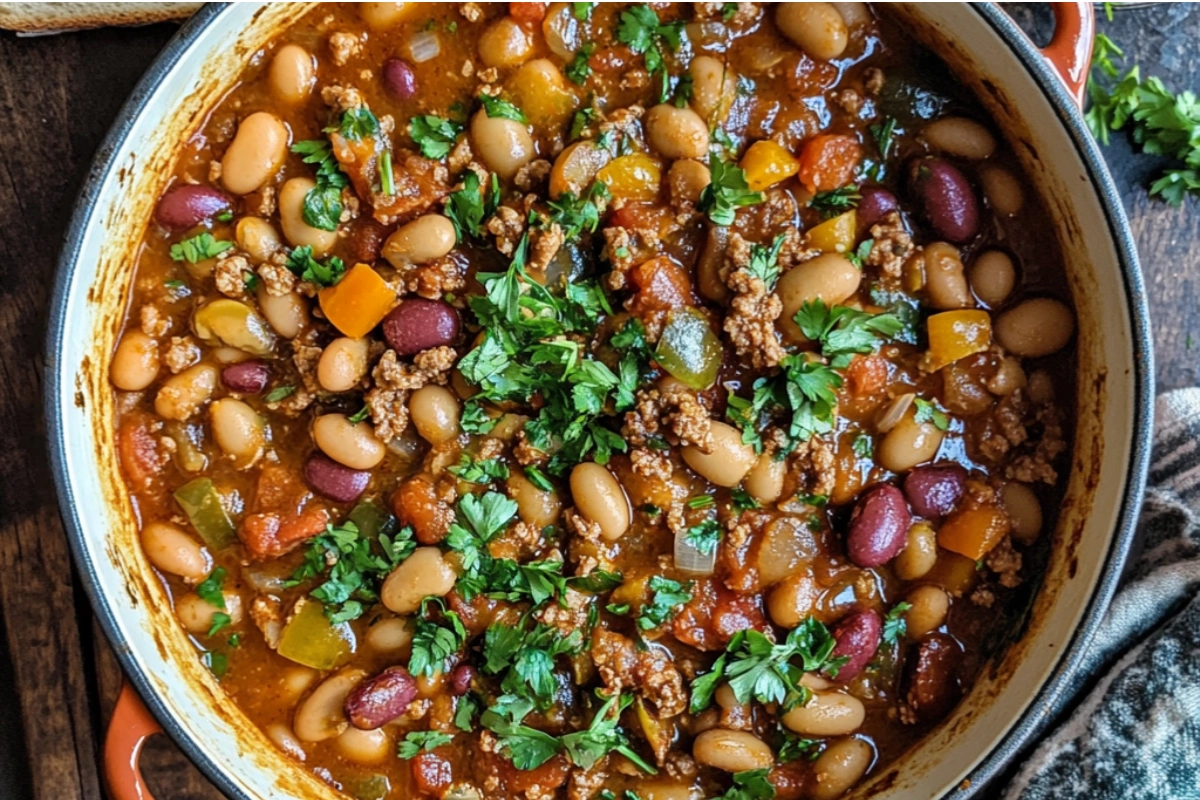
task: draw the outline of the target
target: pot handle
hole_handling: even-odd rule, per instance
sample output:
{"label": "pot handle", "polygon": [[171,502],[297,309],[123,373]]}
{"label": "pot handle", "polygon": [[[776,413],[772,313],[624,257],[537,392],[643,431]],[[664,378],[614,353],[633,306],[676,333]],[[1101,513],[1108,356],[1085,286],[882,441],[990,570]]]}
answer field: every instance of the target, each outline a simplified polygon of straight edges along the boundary
{"label": "pot handle", "polygon": [[1084,106],[1087,77],[1091,62],[1094,42],[1095,21],[1092,3],[1076,0],[1072,2],[1051,2],[1055,20],[1055,29],[1051,41],[1041,52],[1062,81],[1080,109]]}
{"label": "pot handle", "polygon": [[107,729],[104,747],[104,763],[106,783],[111,800],[153,800],[145,783],[138,763],[143,746],[148,738],[162,731],[131,685],[126,681],[123,685]]}

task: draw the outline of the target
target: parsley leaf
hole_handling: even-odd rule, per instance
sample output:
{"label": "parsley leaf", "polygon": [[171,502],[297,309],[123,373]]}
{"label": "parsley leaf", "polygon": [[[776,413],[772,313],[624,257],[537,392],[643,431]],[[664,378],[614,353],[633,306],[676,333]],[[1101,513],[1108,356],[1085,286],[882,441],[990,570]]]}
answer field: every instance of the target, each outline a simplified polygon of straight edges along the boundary
{"label": "parsley leaf", "polygon": [[454,225],[458,242],[463,242],[469,234],[479,240],[484,236],[483,221],[496,211],[500,203],[500,188],[498,175],[492,173],[490,191],[485,194],[481,187],[479,176],[473,171],[469,170],[463,174],[462,188],[453,192],[449,196],[445,210],[446,215]]}
{"label": "parsley leaf", "polygon": [[303,280],[311,282],[323,287],[332,286],[339,282],[346,272],[346,266],[342,259],[336,256],[332,256],[322,263],[313,257],[313,248],[308,245],[293,249],[289,254],[286,263],[287,268]]}
{"label": "parsley leaf", "polygon": [[480,100],[487,116],[491,118],[506,118],[524,124],[528,123],[527,117],[520,109],[510,102],[499,97],[482,94]]}
{"label": "parsley leaf", "polygon": [[948,417],[935,401],[931,402],[922,398],[915,398],[914,403],[916,407],[914,421],[918,423],[931,422],[938,430],[947,431],[950,425]]}
{"label": "parsley leaf", "polygon": [[432,159],[441,159],[447,156],[465,127],[461,122],[432,115],[416,116],[409,123],[409,135],[418,146],[423,156]]}
{"label": "parsley leaf", "polygon": [[203,653],[202,661],[215,677],[219,679],[223,677],[228,671],[228,658],[224,653],[210,651]]}
{"label": "parsley leaf", "polygon": [[889,611],[884,620],[882,635],[882,640],[887,643],[894,644],[905,635],[907,628],[905,614],[912,608],[912,604],[907,602],[900,602]]}
{"label": "parsley leaf", "polygon": [[741,486],[737,486],[730,490],[732,502],[735,509],[740,511],[757,509],[761,507],[760,503],[754,498]]}
{"label": "parsley leaf", "polygon": [[762,280],[768,293],[773,291],[780,275],[780,270],[777,262],[785,237],[781,233],[773,242],[771,246],[755,244],[751,248],[749,264],[746,268],[748,272]]}
{"label": "parsley leaf", "polygon": [[672,51],[678,51],[682,45],[685,24],[683,20],[661,23],[654,9],[648,4],[641,4],[622,12],[617,32],[617,39],[628,46],[633,53],[644,55],[646,70],[652,75],[659,74],[659,102],[666,102],[669,97],[669,77],[664,60],[664,44]]}
{"label": "parsley leaf", "polygon": [[380,133],[380,125],[378,120],[370,110],[364,106],[351,108],[344,111],[337,126],[326,128],[325,133],[337,132],[347,140],[358,141],[364,138],[376,136]]}
{"label": "parsley leaf", "polygon": [[714,519],[707,519],[702,522],[689,528],[685,534],[686,542],[703,554],[710,555],[715,551],[724,534],[724,530],[718,521]]}
{"label": "parsley leaf", "polygon": [[598,4],[595,2],[572,2],[572,12],[576,20],[581,21],[586,21],[589,19],[593,9]]}
{"label": "parsley leaf", "polygon": [[509,469],[503,462],[496,458],[476,461],[467,453],[462,453],[458,465],[447,468],[449,472],[461,480],[482,485],[490,484],[495,481],[506,480],[509,476]]}
{"label": "parsley leaf", "polygon": [[717,225],[728,226],[733,224],[736,208],[763,203],[763,194],[750,190],[743,169],[733,163],[722,160],[714,153],[710,153],[709,162],[711,181],[702,191],[698,206],[699,210],[707,214],[710,220]]}
{"label": "parsley leaf", "polygon": [[733,786],[714,800],[770,800],[775,797],[776,791],[775,787],[768,778],[771,769],[764,768],[733,773]]}
{"label": "parsley leaf", "polygon": [[281,401],[292,395],[297,391],[297,387],[293,385],[279,386],[273,389],[264,396],[264,401],[268,403],[276,403]]}
{"label": "parsley leaf", "polygon": [[336,230],[342,211],[341,190],[349,184],[349,179],[342,170],[332,151],[330,143],[324,139],[299,141],[291,147],[291,152],[303,156],[303,163],[317,165],[314,178],[316,186],[305,195],[302,214],[306,224],[325,230]]}
{"label": "parsley leaf", "polygon": [[490,625],[485,634],[483,647],[484,671],[493,675],[502,675],[501,688],[506,694],[532,698],[539,709],[551,706],[558,685],[554,675],[555,661],[560,655],[576,655],[583,649],[583,634],[578,629],[565,638],[559,630],[540,623],[528,631],[501,623]]}
{"label": "parsley leaf", "polygon": [[230,615],[224,612],[215,612],[212,617],[212,622],[207,634],[210,638],[222,629],[232,624],[232,619]]}
{"label": "parsley leaf", "polygon": [[565,76],[574,83],[583,86],[592,73],[589,60],[596,47],[595,42],[588,42],[583,44],[572,60],[564,69]]}
{"label": "parsley leaf", "polygon": [[655,575],[651,577],[647,585],[651,593],[651,600],[641,606],[636,620],[639,630],[646,631],[664,624],[670,619],[678,608],[691,601],[690,583],[687,587],[679,582]]}
{"label": "parsley leaf", "polygon": [[[440,598],[427,597],[422,603],[411,644],[411,654],[408,669],[412,675],[430,677],[444,670],[447,659],[461,650],[468,637],[466,629],[457,613],[447,609]],[[428,610],[434,604],[440,609],[440,622],[430,618]]]}
{"label": "parsley leaf", "polygon": [[355,522],[348,521],[339,526],[328,525],[325,532],[313,538],[306,544],[304,561],[284,585],[290,587],[318,578],[323,578],[322,582],[310,591],[310,596],[322,603],[326,615],[332,623],[337,624],[358,618],[365,610],[364,603],[373,604],[379,600],[379,589],[389,573],[416,549],[412,528],[405,527],[392,536],[382,533],[374,537],[363,536]]}
{"label": "parsley leaf", "polygon": [[857,206],[861,198],[856,184],[851,184],[837,189],[821,192],[812,197],[808,206],[819,212],[826,218],[836,216]]}
{"label": "parsley leaf", "polygon": [[904,329],[904,323],[893,314],[888,312],[873,314],[845,306],[826,306],[821,299],[805,302],[795,316],[795,321],[806,337],[819,342],[823,354],[830,359],[830,365],[836,369],[846,368],[854,354],[873,353],[881,338],[890,338]]}
{"label": "parsley leaf", "polygon": [[399,758],[406,760],[413,758],[423,751],[428,752],[447,744],[453,741],[453,736],[445,733],[429,730],[431,731],[410,731],[399,744],[397,754]]}
{"label": "parsley leaf", "polygon": [[200,583],[195,588],[195,593],[211,606],[220,609],[226,609],[224,597],[222,591],[222,586],[227,573],[223,567],[217,567]]}
{"label": "parsley leaf", "polygon": [[898,122],[895,117],[887,116],[880,124],[872,124],[869,129],[875,142],[881,158],[885,161],[889,158],[895,145],[895,138]]}
{"label": "parsley leaf", "polygon": [[603,202],[610,196],[607,185],[597,180],[580,197],[569,191],[560,195],[556,200],[548,201],[547,206],[550,210],[549,221],[560,225],[567,240],[572,241],[576,239],[585,231],[594,233],[599,225]]}
{"label": "parsley leaf", "polygon": [[836,404],[836,389],[842,385],[842,378],[829,367],[798,355],[789,355],[781,361],[781,371],[773,376],[759,377],[752,386],[752,399],[747,399],[731,393],[728,399],[727,418],[742,430],[744,443],[753,445],[758,453],[763,451],[761,433],[777,416],[784,415],[787,446],[775,455],[783,459],[798,443],[807,441],[814,435],[828,433],[833,429],[833,410]]}
{"label": "parsley leaf", "polygon": [[185,239],[178,243],[171,245],[169,253],[171,258],[175,261],[186,261],[193,264],[212,258],[234,247],[234,242],[225,240],[216,240],[209,232],[204,232],[192,237]]}
{"label": "parsley leaf", "polygon": [[780,763],[785,763],[802,758],[813,760],[819,755],[822,742],[816,739],[803,738],[785,730],[783,734],[783,742],[777,750],[777,757]]}
{"label": "parsley leaf", "polygon": [[567,140],[573,142],[582,138],[585,131],[596,119],[597,113],[595,108],[589,105],[577,111],[573,114]]}
{"label": "parsley leaf", "polygon": [[481,705],[477,695],[472,692],[461,697],[458,701],[454,717],[454,723],[456,727],[465,732],[471,732],[473,728],[473,721],[480,709]]}

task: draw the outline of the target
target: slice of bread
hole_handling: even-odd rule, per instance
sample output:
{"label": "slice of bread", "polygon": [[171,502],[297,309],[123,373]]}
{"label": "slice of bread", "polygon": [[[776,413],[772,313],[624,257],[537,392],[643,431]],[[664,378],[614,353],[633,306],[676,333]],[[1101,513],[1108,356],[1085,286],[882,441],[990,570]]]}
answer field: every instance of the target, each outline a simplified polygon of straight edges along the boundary
{"label": "slice of bread", "polygon": [[12,30],[27,34],[45,34],[69,30],[116,25],[140,25],[163,21],[185,19],[203,4],[192,2],[0,2],[0,28]]}

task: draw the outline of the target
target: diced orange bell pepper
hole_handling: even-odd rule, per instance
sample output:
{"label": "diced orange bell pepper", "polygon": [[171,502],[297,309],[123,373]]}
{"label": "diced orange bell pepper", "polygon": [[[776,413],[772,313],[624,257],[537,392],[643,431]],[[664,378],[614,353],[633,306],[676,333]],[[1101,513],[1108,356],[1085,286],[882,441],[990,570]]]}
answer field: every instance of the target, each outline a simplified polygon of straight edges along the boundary
{"label": "diced orange bell pepper", "polygon": [[658,197],[662,179],[662,170],[660,162],[645,154],[633,153],[615,159],[598,171],[597,179],[604,183],[613,197],[633,202],[650,202]]}
{"label": "diced orange bell pepper", "polygon": [[814,227],[807,232],[807,244],[811,247],[819,249],[825,253],[846,253],[852,249],[857,235],[857,216],[855,211],[852,209],[823,222]]}
{"label": "diced orange bell pepper", "polygon": [[336,285],[321,290],[318,295],[320,306],[327,319],[344,335],[353,338],[362,338],[379,324],[392,307],[396,299],[395,293],[382,278],[368,264],[358,263]]}
{"label": "diced orange bell pepper", "polygon": [[837,189],[851,182],[862,156],[862,147],[854,137],[845,135],[826,134],[817,136],[807,141],[801,151],[800,158],[799,179],[811,193],[815,193]]}
{"label": "diced orange bell pepper", "polygon": [[785,148],[771,140],[760,140],[751,145],[742,158],[740,166],[744,171],[749,188],[753,191],[761,191],[794,175],[799,171],[800,164]]}
{"label": "diced orange bell pepper", "polygon": [[933,372],[970,355],[988,350],[992,340],[990,315],[985,311],[968,309],[943,312],[930,316],[927,321],[929,348],[922,361],[921,368],[926,371]]}
{"label": "diced orange bell pepper", "polygon": [[947,551],[939,554],[934,567],[921,578],[921,582],[939,586],[955,598],[962,597],[969,592],[979,577],[976,560],[951,552]]}
{"label": "diced orange bell pepper", "polygon": [[947,518],[938,532],[938,545],[944,549],[977,561],[989,552],[1010,532],[1010,521],[1006,514],[996,508],[986,507],[963,510]]}

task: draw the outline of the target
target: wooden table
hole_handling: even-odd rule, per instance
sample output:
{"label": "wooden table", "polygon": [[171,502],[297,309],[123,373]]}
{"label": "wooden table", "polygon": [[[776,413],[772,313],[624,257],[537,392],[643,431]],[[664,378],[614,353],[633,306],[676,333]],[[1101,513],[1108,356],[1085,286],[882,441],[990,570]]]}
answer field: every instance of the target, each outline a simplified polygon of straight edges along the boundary
{"label": "wooden table", "polygon": [[[119,671],[78,583],[58,513],[46,452],[41,397],[46,308],[55,265],[69,214],[96,148],[132,87],[174,30],[170,24],[131,30],[104,30],[33,39],[0,34],[0,277],[0,504],[0,686],[16,686],[15,701],[0,703],[0,796],[54,800],[102,797],[97,755],[105,724],[120,681]],[[1200,201],[1178,210],[1148,198],[1144,188],[1155,167],[1154,159],[1134,156],[1122,136],[1106,152],[1137,236],[1154,320],[1158,390],[1193,385],[1198,379],[1192,340],[1200,342]],[[1200,36],[1200,4],[1119,10],[1113,23],[1100,23],[1145,71],[1162,76],[1175,88],[1200,88],[1200,61],[1193,53]],[[159,800],[220,797],[169,741],[157,736],[141,763]]]}

